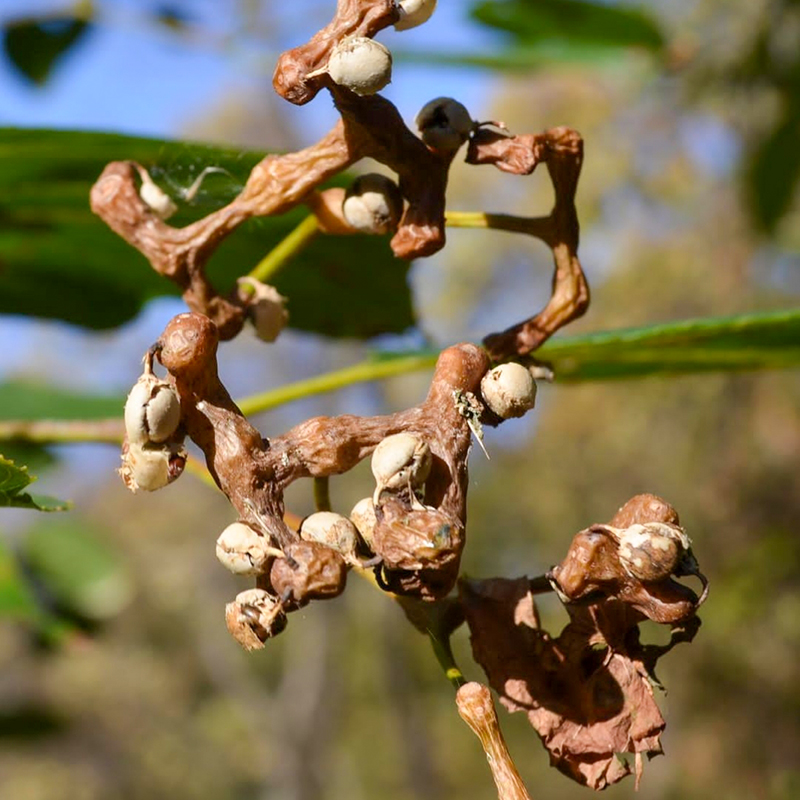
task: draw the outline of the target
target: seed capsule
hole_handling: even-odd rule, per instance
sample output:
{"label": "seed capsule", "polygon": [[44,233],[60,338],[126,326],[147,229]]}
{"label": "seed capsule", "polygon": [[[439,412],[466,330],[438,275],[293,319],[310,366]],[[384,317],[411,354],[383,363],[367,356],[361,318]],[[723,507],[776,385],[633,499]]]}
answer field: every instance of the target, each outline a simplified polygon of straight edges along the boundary
{"label": "seed capsule", "polygon": [[180,422],[181,412],[178,396],[174,388],[168,383],[158,378],[150,372],[145,372],[138,380],[129,394],[125,405],[124,418],[127,435],[129,442],[142,445],[151,442],[163,442],[174,434]]}
{"label": "seed capsule", "polygon": [[628,573],[642,582],[656,582],[665,579],[676,572],[691,546],[689,538],[681,528],[666,523],[651,522],[642,524],[636,524],[624,529],[611,529],[618,541],[620,562]]}
{"label": "seed capsule", "polygon": [[118,471],[128,489],[133,492],[140,490],[155,491],[168,485],[181,475],[185,466],[187,453],[180,443],[160,444],[148,444],[126,443],[123,448],[122,457],[122,465]]}
{"label": "seed capsule", "polygon": [[424,143],[433,150],[441,152],[453,152],[466,142],[475,124],[466,108],[460,103],[452,98],[440,97],[429,102],[421,109],[416,118],[415,122]]}
{"label": "seed capsule", "polygon": [[371,467],[377,486],[372,500],[376,505],[383,489],[395,490],[410,487],[412,491],[422,485],[429,475],[432,464],[432,455],[428,444],[416,435],[403,432],[386,437],[375,449],[372,456]]}
{"label": "seed capsule", "polygon": [[350,518],[364,541],[372,551],[373,545],[372,546],[374,531],[377,522],[375,510],[375,506],[371,497],[367,497],[362,499],[355,505],[350,513]]}
{"label": "seed capsule", "polygon": [[312,514],[304,519],[299,530],[300,537],[306,541],[317,542],[335,550],[344,556],[347,561],[355,561],[358,538],[357,529],[350,519],[332,512],[323,511]]}
{"label": "seed capsule", "polygon": [[342,208],[343,215],[350,226],[362,232],[382,234],[392,231],[396,228],[403,211],[403,198],[397,185],[391,179],[376,173],[370,173],[357,178],[347,191]]}
{"label": "seed capsule", "polygon": [[383,45],[367,37],[352,37],[342,41],[332,49],[326,70],[335,83],[363,96],[377,93],[391,81],[392,59],[390,51]]}
{"label": "seed capsule", "polygon": [[242,277],[237,282],[238,286],[251,286],[253,291],[248,297],[244,291],[240,292],[240,296],[248,303],[248,311],[251,317],[257,336],[265,342],[274,342],[288,322],[289,315],[285,308],[286,299],[272,286],[249,277]]}
{"label": "seed capsule", "polygon": [[262,649],[266,640],[280,633],[286,626],[287,622],[285,613],[280,603],[272,596],[262,589],[252,589],[239,593],[233,602],[226,605],[226,622],[229,632],[246,650]]}
{"label": "seed capsule", "polygon": [[400,0],[398,6],[400,13],[400,18],[394,26],[397,31],[402,31],[414,28],[424,23],[431,17],[435,10],[437,0]]}
{"label": "seed capsule", "polygon": [[219,537],[216,543],[216,555],[219,561],[230,571],[236,574],[262,574],[268,570],[271,558],[277,553],[266,537],[258,534],[255,530],[245,523],[235,522],[228,526]]}
{"label": "seed capsule", "polygon": [[522,416],[535,405],[536,389],[536,384],[529,370],[517,363],[512,362],[498,366],[486,373],[481,382],[481,392],[487,406],[500,418],[505,419]]}

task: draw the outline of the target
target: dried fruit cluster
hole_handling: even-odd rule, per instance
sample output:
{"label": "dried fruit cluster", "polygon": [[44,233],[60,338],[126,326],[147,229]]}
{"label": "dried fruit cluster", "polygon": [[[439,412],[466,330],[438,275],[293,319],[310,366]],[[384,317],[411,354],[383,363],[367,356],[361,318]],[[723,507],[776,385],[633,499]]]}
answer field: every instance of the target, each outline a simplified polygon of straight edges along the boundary
{"label": "dried fruit cluster", "polygon": [[[532,409],[536,393],[531,354],[558,329],[586,311],[590,295],[577,254],[579,229],[574,200],[584,151],[580,135],[566,127],[515,137],[501,126],[475,122],[462,104],[441,96],[424,105],[416,120],[419,137],[407,128],[394,106],[376,93],[391,80],[391,53],[372,38],[389,24],[403,31],[429,19],[436,0],[340,0],[334,20],[307,43],[281,55],[273,80],[277,93],[298,106],[329,90],[342,119],[319,143],[296,153],[267,157],[253,169],[242,193],[227,206],[182,229],[165,223],[175,204],[153,183],[144,167],[128,161],[109,164],[92,190],[92,207],[108,225],[147,257],[154,269],[178,284],[191,311],[173,318],[145,358],[145,371],[126,402],[122,478],[132,491],[161,489],[181,474],[187,456],[182,443],[187,436],[203,450],[210,473],[239,516],[217,539],[217,557],[231,572],[253,576],[255,585],[226,606],[229,632],[250,651],[285,629],[289,614],[312,601],[336,597],[344,590],[349,570],[373,570],[378,587],[399,597],[410,619],[422,629],[446,638],[463,620],[470,626],[475,656],[504,703],[514,710],[524,708],[559,768],[598,789],[630,771],[616,761],[615,753],[635,752],[638,779],[641,753],[656,753],[663,724],[647,681],[659,653],[639,645],[637,624],[646,619],[668,624],[685,640],[697,629],[695,612],[703,599],[674,578],[700,573],[674,509],[651,495],[634,498],[606,525],[596,525],[576,535],[565,559],[540,579],[457,581],[465,541],[469,454],[473,435]],[[534,235],[551,247],[556,265],[551,299],[540,313],[476,344],[457,344],[441,352],[426,399],[415,407],[382,417],[316,417],[278,436],[264,438],[245,418],[218,378],[217,344],[236,335],[249,317],[262,339],[273,342],[286,322],[285,300],[273,289],[245,276],[230,297],[219,296],[205,275],[205,264],[224,238],[250,217],[278,214],[305,203],[327,234],[388,233],[395,256],[407,259],[430,255],[445,245],[445,192],[450,164],[465,144],[467,164],[490,164],[510,174],[527,175],[544,161],[555,189],[555,204],[549,215],[535,218],[484,215],[488,226]],[[376,487],[345,517],[322,507],[294,530],[285,523],[284,491],[299,478],[325,479],[348,471],[369,456]],[[501,738],[488,689],[470,683],[459,692],[459,710],[484,743],[501,797],[528,797]],[[553,590],[570,612],[571,623],[555,639],[540,628],[532,594]],[[378,175],[361,176],[348,190],[319,188],[326,180],[367,156],[395,172],[397,181]],[[155,357],[168,371],[163,381],[152,373]]]}

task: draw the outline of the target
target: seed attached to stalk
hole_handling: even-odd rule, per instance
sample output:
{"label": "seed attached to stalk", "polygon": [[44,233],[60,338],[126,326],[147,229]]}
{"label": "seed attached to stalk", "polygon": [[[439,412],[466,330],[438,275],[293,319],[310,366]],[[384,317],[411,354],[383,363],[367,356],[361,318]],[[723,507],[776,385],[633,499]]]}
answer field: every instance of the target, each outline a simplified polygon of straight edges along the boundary
{"label": "seed attached to stalk", "polygon": [[529,370],[517,363],[511,362],[497,366],[485,374],[481,382],[481,393],[486,404],[500,419],[507,419],[522,416],[535,405],[536,389],[536,384]]}
{"label": "seed attached to stalk", "polygon": [[424,105],[418,114],[415,121],[418,130],[424,143],[432,150],[445,153],[453,152],[466,142],[475,125],[467,109],[455,99],[447,97],[438,97]]}
{"label": "seed attached to stalk", "polygon": [[240,522],[235,522],[228,526],[219,537],[216,543],[216,555],[219,561],[230,571],[236,574],[244,574],[255,575],[267,572],[272,558],[283,555],[281,551],[271,545],[269,539],[257,532],[247,524]]}
{"label": "seed attached to stalk", "polygon": [[611,529],[614,536],[618,541],[620,562],[630,575],[645,583],[661,581],[678,572],[682,561],[689,553],[691,546],[689,538],[682,529],[677,526],[660,522],[652,522],[641,524],[636,524],[624,529]]}
{"label": "seed attached to stalk", "polygon": [[125,404],[124,417],[126,431],[129,442],[142,445],[151,442],[162,442],[170,438],[176,431],[180,422],[181,414],[179,398],[174,388],[167,382],[160,379],[147,368],[145,373],[139,378],[129,394]]}
{"label": "seed attached to stalk", "polygon": [[280,602],[262,589],[251,589],[237,594],[235,601],[226,605],[226,622],[229,632],[246,650],[262,649],[268,639],[280,633],[287,625],[286,615]]}
{"label": "seed attached to stalk", "polygon": [[346,192],[342,208],[343,215],[350,226],[364,233],[384,234],[395,230],[403,211],[403,198],[396,183],[382,174],[370,173],[358,177]]}
{"label": "seed attached to stalk", "polygon": [[377,523],[375,508],[372,497],[368,497],[358,501],[350,513],[350,519],[353,523],[364,541],[369,548],[373,551],[373,538],[375,527]]}
{"label": "seed attached to stalk", "polygon": [[251,293],[241,288],[238,295],[248,304],[248,312],[252,320],[257,336],[265,342],[274,342],[287,324],[289,315],[285,307],[286,299],[272,286],[261,282],[251,277],[243,277],[238,279],[237,283],[238,287],[250,287]]}
{"label": "seed attached to stalk", "polygon": [[333,549],[340,553],[347,561],[352,563],[357,562],[356,552],[358,541],[358,531],[351,520],[333,512],[323,511],[312,514],[304,519],[299,530],[300,536],[303,540],[317,542]]}
{"label": "seed attached to stalk", "polygon": [[392,60],[390,51],[383,45],[367,37],[351,37],[343,40],[333,47],[326,67],[309,73],[306,77],[310,78],[327,73],[334,83],[362,96],[375,94],[391,82]]}
{"label": "seed attached to stalk", "polygon": [[178,478],[183,472],[188,454],[180,443],[158,444],[147,444],[127,443],[123,446],[122,465],[118,471],[128,489],[133,492],[141,490],[154,491],[165,487]]}
{"label": "seed attached to stalk", "polygon": [[414,490],[423,485],[429,474],[432,464],[432,456],[429,445],[416,435],[404,432],[389,436],[379,443],[372,454],[371,467],[377,484],[373,499],[376,506],[383,490],[400,490],[409,487],[412,503],[415,499]]}
{"label": "seed attached to stalk", "polygon": [[401,0],[397,4],[400,14],[400,19],[394,26],[397,31],[401,31],[408,30],[423,24],[431,17],[436,8],[437,0]]}

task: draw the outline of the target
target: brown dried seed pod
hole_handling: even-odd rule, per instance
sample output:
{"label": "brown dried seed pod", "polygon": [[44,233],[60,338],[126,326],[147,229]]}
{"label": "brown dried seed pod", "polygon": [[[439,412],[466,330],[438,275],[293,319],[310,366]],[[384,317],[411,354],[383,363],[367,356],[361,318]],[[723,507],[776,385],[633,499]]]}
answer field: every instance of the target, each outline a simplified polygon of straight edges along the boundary
{"label": "brown dried seed pod", "polygon": [[274,287],[250,277],[243,277],[238,279],[237,286],[242,287],[246,286],[252,288],[252,294],[240,288],[239,296],[248,305],[248,311],[258,337],[267,342],[274,342],[288,323],[289,315],[285,307],[286,298],[281,295]]}
{"label": "brown dried seed pod", "polygon": [[664,580],[675,573],[691,546],[691,542],[683,530],[676,526],[659,522],[651,522],[642,524],[635,524],[625,529],[607,528],[618,541],[620,561],[627,573],[645,583]]}
{"label": "brown dried seed pod", "polygon": [[279,601],[262,589],[250,589],[237,595],[235,601],[226,605],[226,624],[231,635],[247,650],[262,649],[268,639],[279,634],[286,627],[287,621],[286,615]]}
{"label": "brown dried seed pod", "polygon": [[287,558],[275,560],[270,571],[270,582],[277,596],[285,599],[290,606],[302,606],[312,600],[332,598],[339,595],[345,589],[347,574],[347,566],[341,555],[331,548],[315,542],[299,541],[288,545],[284,549]]}
{"label": "brown dried seed pod", "polygon": [[128,489],[133,492],[140,490],[153,491],[163,488],[174,481],[182,474],[186,463],[187,453],[181,443],[148,444],[126,443],[122,446],[122,466],[117,470]]}
{"label": "brown dried seed pod", "polygon": [[386,176],[376,173],[368,173],[357,178],[346,192],[342,207],[342,212],[348,224],[361,232],[377,234],[383,234],[396,230],[399,221],[403,211],[403,197],[396,183]]}
{"label": "brown dried seed pod", "polygon": [[486,404],[500,419],[508,419],[522,416],[535,405],[536,391],[536,384],[529,370],[518,363],[510,362],[498,366],[486,373],[481,382],[481,393]]}
{"label": "brown dried seed pod", "polygon": [[429,445],[417,435],[404,432],[385,437],[378,445],[372,454],[371,467],[377,486],[372,501],[377,504],[383,489],[400,490],[409,487],[413,489],[422,486],[430,473],[432,462],[432,456]]}
{"label": "brown dried seed pod", "polygon": [[305,518],[301,524],[299,532],[301,538],[306,541],[317,542],[333,549],[340,553],[347,561],[352,562],[356,560],[356,552],[358,540],[358,531],[351,520],[333,512],[322,511],[313,514]]}
{"label": "brown dried seed pod", "polygon": [[248,574],[253,575],[265,573],[269,568],[271,561],[276,555],[276,548],[272,547],[268,538],[260,534],[248,525],[241,522],[235,522],[228,526],[217,539],[216,546],[216,555],[219,561],[230,571],[236,574]]}
{"label": "brown dried seed pod", "polygon": [[446,97],[438,97],[426,103],[417,115],[415,122],[424,143],[434,151],[443,152],[453,152],[466,142],[475,126],[474,122],[465,106],[452,98]]}
{"label": "brown dried seed pod", "polygon": [[173,387],[150,372],[145,372],[137,381],[127,397],[124,412],[124,420],[128,441],[135,444],[143,445],[149,442],[162,442],[168,439],[174,434],[180,423],[181,411],[178,395]]}

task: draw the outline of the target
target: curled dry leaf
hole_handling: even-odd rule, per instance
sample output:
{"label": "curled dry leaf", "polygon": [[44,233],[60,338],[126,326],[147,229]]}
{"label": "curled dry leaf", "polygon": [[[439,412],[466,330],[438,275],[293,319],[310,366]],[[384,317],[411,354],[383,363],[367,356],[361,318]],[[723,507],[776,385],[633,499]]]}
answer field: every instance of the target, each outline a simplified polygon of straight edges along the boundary
{"label": "curled dry leaf", "polygon": [[573,779],[594,789],[601,789],[622,779],[632,770],[617,754],[634,754],[638,779],[643,755],[650,757],[661,753],[660,735],[666,725],[656,704],[645,661],[645,653],[636,636],[637,617],[624,604],[609,600],[595,605],[567,606],[571,621],[556,639],[541,628],[529,579],[461,581],[460,594],[470,632],[474,657],[486,672],[489,682],[509,711],[524,711],[551,756],[551,763]]}

